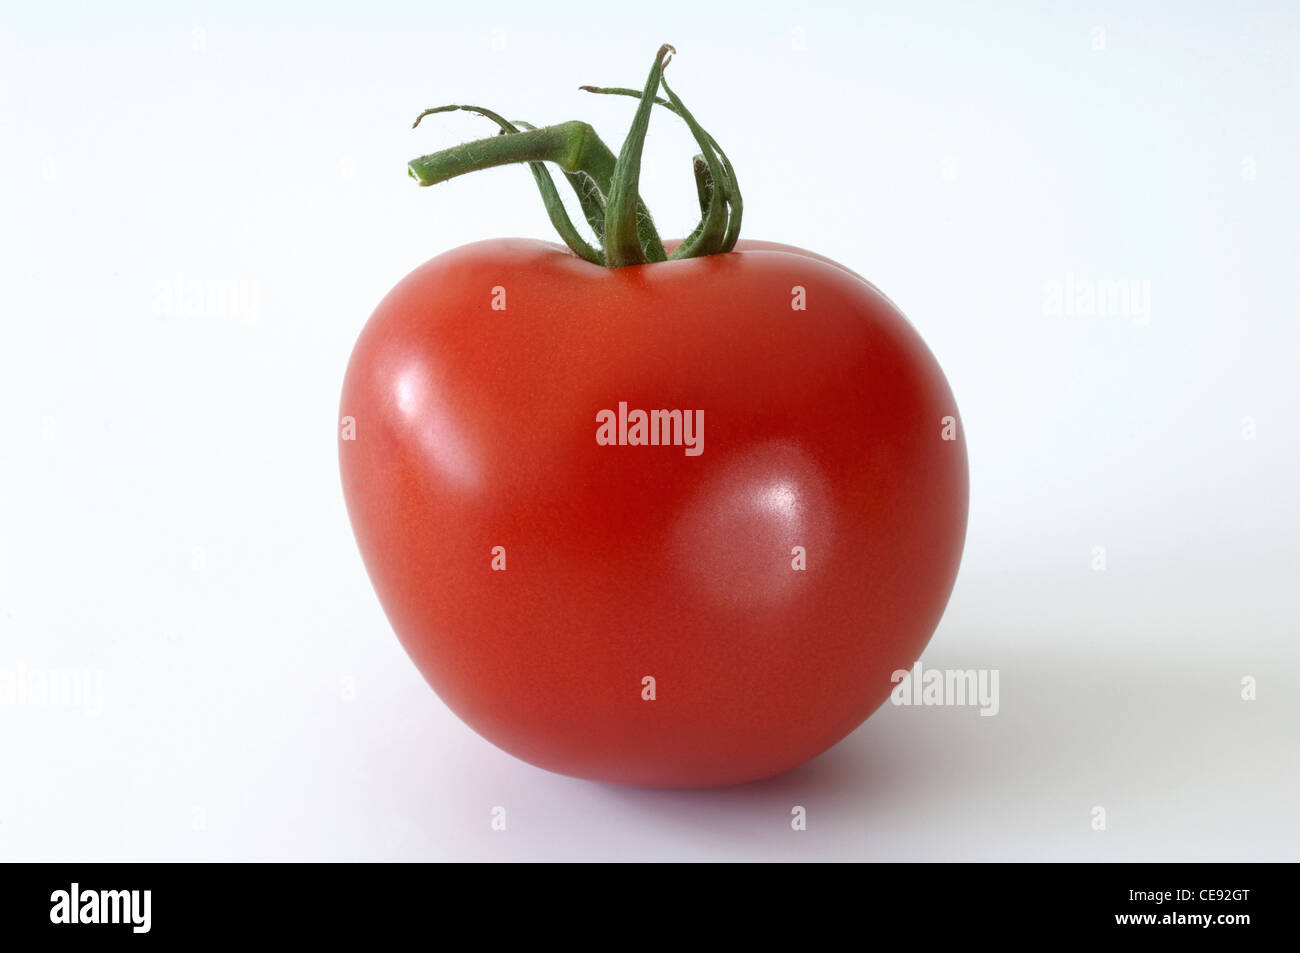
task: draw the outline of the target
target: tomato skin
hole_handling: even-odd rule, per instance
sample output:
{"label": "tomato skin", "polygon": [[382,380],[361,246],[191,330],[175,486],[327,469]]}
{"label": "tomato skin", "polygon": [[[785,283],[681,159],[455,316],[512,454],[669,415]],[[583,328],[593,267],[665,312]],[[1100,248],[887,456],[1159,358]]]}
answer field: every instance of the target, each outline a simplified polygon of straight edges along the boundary
{"label": "tomato skin", "polygon": [[[345,378],[340,413],[355,419],[355,439],[340,441],[340,464],[348,511],[370,579],[404,648],[443,701],[480,735],[525,761],[562,774],[647,787],[717,786],[769,777],[813,757],[850,733],[887,698],[893,671],[912,667],[942,616],[960,561],[967,519],[968,481],[964,432],[943,440],[943,418],[959,414],[941,369],[912,327],[878,291],[848,270],[796,249],[742,241],[733,253],[619,269],[601,269],[548,242],[504,238],[461,247],[417,267],[382,301],[357,341]],[[596,440],[598,410],[628,408],[704,410],[703,452],[690,457],[681,446],[600,446]],[[493,547],[505,549],[506,571],[493,571]],[[791,568],[796,545],[806,550],[806,570]],[[792,309],[795,286],[805,288],[806,310]],[[642,698],[645,676],[655,678],[655,700]]]}

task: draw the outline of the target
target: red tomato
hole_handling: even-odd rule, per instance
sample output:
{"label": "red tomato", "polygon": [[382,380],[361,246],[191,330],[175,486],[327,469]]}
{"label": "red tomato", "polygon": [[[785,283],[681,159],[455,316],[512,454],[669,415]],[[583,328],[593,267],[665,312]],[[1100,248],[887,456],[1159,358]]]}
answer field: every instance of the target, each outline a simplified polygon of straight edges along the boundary
{"label": "red tomato", "polygon": [[[731,253],[610,270],[588,263],[555,244],[518,239],[484,241],[443,254],[410,273],[379,305],[356,345],[346,376],[340,413],[355,420],[354,438],[341,441],[340,460],[348,510],[369,575],[401,643],[442,700],[473,729],[511,754],[553,772],[645,786],[713,786],[755,780],[799,765],[849,734],[889,696],[892,672],[912,667],[941,617],[961,558],[968,504],[967,455],[953,397],[937,363],[913,328],[877,290],[844,267],[790,246],[744,241]],[[636,410],[680,410],[681,418],[655,416],[658,445],[643,445]]]}

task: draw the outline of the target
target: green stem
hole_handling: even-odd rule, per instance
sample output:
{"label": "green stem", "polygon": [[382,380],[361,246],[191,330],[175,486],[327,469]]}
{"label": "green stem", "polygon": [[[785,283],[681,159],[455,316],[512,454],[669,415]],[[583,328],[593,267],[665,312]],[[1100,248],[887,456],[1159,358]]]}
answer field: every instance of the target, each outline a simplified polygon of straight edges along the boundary
{"label": "green stem", "polygon": [[504,136],[495,136],[458,145],[411,161],[408,165],[408,173],[422,186],[433,185],[473,171],[521,162],[552,161],[566,172],[583,171],[589,158],[585,153],[589,137],[594,136],[594,130],[586,123],[573,121]]}
{"label": "green stem", "polygon": [[[584,158],[586,165],[584,170],[601,189],[606,219],[608,215],[608,199],[617,163],[617,159],[609,148],[592,130]],[[666,260],[666,252],[648,210],[638,196],[636,203],[638,236],[647,261],[658,262]],[[603,242],[604,236],[602,231],[601,236]]]}
{"label": "green stem", "polygon": [[[598,238],[603,238],[605,210],[603,193],[588,173],[580,171],[571,173],[563,173],[574,192],[583,211],[584,216]],[[532,130],[536,128],[528,123],[516,120],[515,125],[526,130]],[[603,251],[600,255],[600,264],[604,263]]]}
{"label": "green stem", "polygon": [[696,181],[698,199],[702,216],[706,214],[711,200],[714,187],[712,177],[707,163],[702,155],[693,156],[693,171]]}
{"label": "green stem", "polygon": [[[691,243],[696,243],[705,223],[705,218],[712,203],[715,189],[712,177],[703,155],[693,156],[693,172],[696,182],[697,197],[700,205],[701,213],[701,220],[679,246]],[[674,260],[676,255],[670,255]]]}
{"label": "green stem", "polygon": [[[732,166],[727,156],[712,135],[705,131],[708,142],[718,155],[726,174],[728,189],[728,202],[730,213],[727,229],[720,251],[727,252],[733,250],[739,236],[743,210],[743,201]],[[630,88],[614,87],[600,87],[586,85],[578,87],[583,91],[599,94],[626,96],[639,99],[643,96],[642,92]],[[680,108],[678,103],[663,98],[655,97],[655,103],[684,118],[684,106]],[[706,210],[702,208],[702,215],[706,214]],[[704,225],[702,220],[698,230]]]}
{"label": "green stem", "polygon": [[666,43],[658,50],[646,84],[644,93],[617,161],[606,203],[605,249],[607,264],[611,267],[621,267],[646,263],[647,259],[642,249],[637,228],[638,215],[636,206],[642,153],[654,99],[662,78],[663,71],[675,50]]}
{"label": "green stem", "polygon": [[[537,185],[552,224],[569,247],[586,260],[599,265],[605,265],[604,253],[589,244],[579,233],[569,217],[549,172],[542,161],[529,162],[529,167]],[[485,108],[469,105],[448,105],[429,109],[417,116],[412,128],[416,128],[425,117],[432,114],[460,110],[472,112],[483,116],[497,123],[503,134],[514,134],[520,132],[516,126],[496,113]],[[584,202],[584,187],[573,180],[580,178],[586,180],[585,172],[565,173],[577,193],[580,202]],[[525,124],[519,124],[531,130],[535,128]],[[599,215],[603,224],[603,209]]]}
{"label": "green stem", "polygon": [[730,196],[730,181],[705,133],[668,85],[665,77],[661,83],[673,104],[687,123],[699,146],[713,182],[709,204],[698,229],[674,251],[672,258],[677,259],[719,253],[727,228],[728,211],[726,201]]}
{"label": "green stem", "polygon": [[[665,106],[686,121],[701,150],[693,165],[702,220],[674,251],[673,258],[693,257],[732,250],[738,237],[742,206],[733,168],[714,138],[701,128],[662,76],[675,50],[666,44],[659,49],[644,89],[581,87],[594,92],[634,96],[640,101],[631,127],[617,158],[586,122],[569,122],[538,128],[523,122],[510,122],[491,110],[476,106],[448,105],[426,110],[415,121],[416,127],[426,115],[456,110],[471,111],[494,121],[501,131],[497,136],[462,144],[410,161],[407,172],[422,186],[433,185],[472,171],[515,163],[528,163],[553,226],[571,249],[587,261],[613,267],[665,261],[668,257],[649,213],[638,194],[642,152],[654,104]],[[584,240],[572,222],[545,163],[557,164],[575,191],[584,216],[604,245],[603,251]],[[662,84],[668,99],[656,96]]]}

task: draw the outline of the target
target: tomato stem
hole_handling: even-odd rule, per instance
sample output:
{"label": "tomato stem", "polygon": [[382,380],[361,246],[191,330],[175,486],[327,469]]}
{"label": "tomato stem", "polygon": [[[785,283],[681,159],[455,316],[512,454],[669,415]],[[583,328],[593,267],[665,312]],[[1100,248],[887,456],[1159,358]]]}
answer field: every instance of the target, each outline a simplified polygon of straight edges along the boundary
{"label": "tomato stem", "polygon": [[658,50],[630,130],[621,149],[614,172],[607,203],[604,241],[607,263],[612,267],[643,264],[647,260],[636,234],[636,211],[634,204],[638,188],[642,154],[654,98],[661,82],[664,68],[668,65],[675,50],[672,46],[665,44]]}
{"label": "tomato stem", "polygon": [[[569,246],[584,259],[596,264],[605,265],[604,254],[584,240],[570,219],[548,170],[542,161],[533,161],[529,165],[553,226]],[[584,171],[565,171],[565,175],[572,185],[590,223],[595,227],[596,219],[603,224],[604,216],[603,209],[598,205],[591,207],[591,193],[585,183],[591,180]],[[519,128],[493,111],[481,107],[466,105],[450,105],[425,110],[415,120],[413,128],[418,127],[423,118],[431,114],[457,110],[474,112],[496,122],[501,129],[501,134],[518,133]],[[525,123],[523,127],[536,131]]]}
{"label": "tomato stem", "polygon": [[[675,50],[666,44],[658,51],[644,90],[582,86],[589,92],[631,96],[640,100],[632,125],[617,158],[588,123],[572,121],[539,128],[521,121],[512,122],[484,107],[448,104],[423,111],[415,120],[415,127],[428,115],[459,110],[473,112],[495,122],[500,130],[497,136],[465,143],[411,160],[407,172],[421,186],[433,185],[472,171],[509,164],[528,163],[553,226],[574,253],[595,264],[617,267],[731,251],[739,234],[742,204],[731,163],[711,135],[702,129],[663,78],[663,72]],[[663,105],[686,121],[702,152],[692,162],[702,219],[688,237],[668,257],[650,215],[638,193],[641,158],[652,106]],[[586,241],[574,226],[546,166],[547,161],[559,167],[573,189],[584,216],[602,246],[598,248]],[[669,99],[657,96],[661,84]]]}
{"label": "tomato stem", "polygon": [[[671,101],[656,97],[654,101],[685,119],[702,148],[710,148],[716,152],[724,174],[724,197],[729,210],[726,232],[720,247],[714,250],[721,252],[731,251],[738,240],[743,210],[743,202],[730,161],[715,139],[698,125],[679,99],[674,96]],[[626,96],[641,98],[643,94],[635,89],[611,87],[580,86],[580,90],[594,93]],[[699,254],[711,254],[715,251],[696,251],[693,255],[683,253],[684,241],[673,257],[692,257]],[[705,162],[705,168],[711,171],[715,166],[707,162],[707,153],[699,155],[696,159]],[[703,217],[695,232],[701,231],[706,225]],[[701,204],[701,215],[707,217],[708,207]],[[695,170],[697,184],[701,174],[697,165]],[[664,88],[672,95],[664,80]]]}

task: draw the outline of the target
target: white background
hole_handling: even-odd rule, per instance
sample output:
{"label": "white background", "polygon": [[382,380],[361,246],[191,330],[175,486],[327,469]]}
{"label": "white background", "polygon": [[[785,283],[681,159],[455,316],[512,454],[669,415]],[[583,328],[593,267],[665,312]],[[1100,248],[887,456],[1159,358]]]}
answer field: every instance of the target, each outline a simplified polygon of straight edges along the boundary
{"label": "white background", "polygon": [[[1293,4],[689,4],[580,9],[541,4],[317,3],[33,4],[0,13],[0,408],[0,858],[28,860],[469,858],[1300,859],[1300,651],[1297,646],[1297,253],[1300,15]],[[901,305],[940,358],[963,410],[972,461],[972,509],[965,564],[925,665],[999,669],[1002,710],[884,708],[833,751],[780,778],[734,790],[653,793],[554,777],[506,756],[462,726],[424,684],[386,624],[351,538],[336,473],[336,401],[351,343],[382,294],[419,262],[462,243],[498,235],[550,236],[528,173],[508,167],[421,191],[404,174],[408,158],[494,131],[470,115],[439,116],[412,133],[409,121],[426,105],[471,101],[538,124],[586,117],[618,148],[633,105],[577,92],[579,83],[640,86],[659,43],[674,43],[673,86],[732,156],[746,199],[745,234],[815,249],[866,275]],[[653,121],[642,187],[665,235],[688,232],[696,215],[689,135],[662,112]],[[1150,314],[1052,315],[1046,294],[1065,280],[1150,282]],[[808,830],[790,830],[794,804],[808,808]],[[508,808],[507,831],[489,830],[495,805]],[[1257,678],[1258,700],[1241,700],[1244,677]]]}

